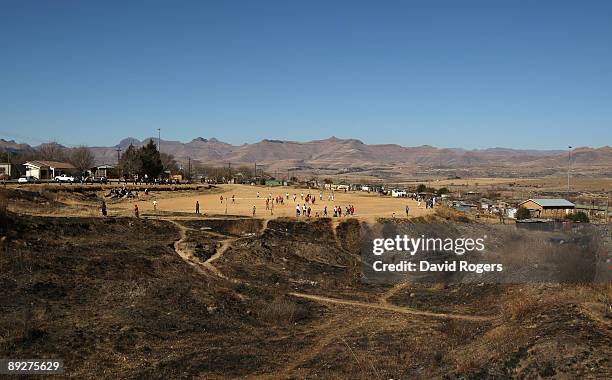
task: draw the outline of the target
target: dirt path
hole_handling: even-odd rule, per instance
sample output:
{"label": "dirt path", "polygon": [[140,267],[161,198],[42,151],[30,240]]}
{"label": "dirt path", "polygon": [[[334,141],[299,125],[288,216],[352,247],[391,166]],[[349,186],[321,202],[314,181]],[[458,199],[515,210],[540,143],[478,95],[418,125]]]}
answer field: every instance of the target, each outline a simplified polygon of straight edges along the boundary
{"label": "dirt path", "polygon": [[[207,274],[206,269],[210,273],[212,273],[218,277],[228,280],[228,278],[211,263],[223,255],[238,238],[230,238],[222,241],[221,245],[209,259],[203,262],[196,257],[190,249],[186,248],[187,232],[191,229],[171,219],[165,219],[167,220],[175,225],[179,230],[179,239],[174,242],[174,248],[178,255],[186,262],[197,270],[200,274]],[[216,235],[223,236],[219,234],[213,233]]]}
{"label": "dirt path", "polygon": [[387,303],[372,303],[350,300],[339,299],[301,293],[295,293],[291,292],[289,295],[317,302],[325,303],[361,307],[405,314],[426,316],[435,318],[464,320],[473,321],[488,321],[494,319],[494,317],[468,315],[448,313],[438,313],[419,310],[397,306]]}
{"label": "dirt path", "polygon": [[168,220],[172,223],[178,228],[179,232],[179,239],[174,242],[173,246],[176,253],[187,263],[191,266],[195,268],[198,273],[206,275],[207,273],[203,268],[199,260],[195,257],[191,251],[185,248],[185,242],[187,238],[187,232],[189,229],[179,223],[172,220]]}
{"label": "dirt path", "polygon": [[[225,275],[220,272],[218,268],[213,265],[213,262],[219,258],[231,247],[232,243],[240,238],[229,238],[221,242],[221,245],[210,258],[203,263],[204,266],[219,277],[226,279],[229,279]],[[233,280],[231,281],[237,282],[237,280]]]}
{"label": "dirt path", "polygon": [[389,304],[388,299],[392,297],[399,292],[408,286],[410,284],[407,282],[400,282],[384,293],[382,295],[380,299],[380,302],[384,304]]}

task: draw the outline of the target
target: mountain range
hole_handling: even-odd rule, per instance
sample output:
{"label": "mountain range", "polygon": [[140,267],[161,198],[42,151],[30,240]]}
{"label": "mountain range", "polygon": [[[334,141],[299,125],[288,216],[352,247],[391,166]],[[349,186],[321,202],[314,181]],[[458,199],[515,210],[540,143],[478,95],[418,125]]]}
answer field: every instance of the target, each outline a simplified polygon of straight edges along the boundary
{"label": "mountain range", "polygon": [[[269,170],[306,170],[329,171],[398,171],[415,173],[429,170],[446,171],[469,171],[482,174],[514,175],[524,173],[548,174],[568,169],[568,151],[560,150],[526,150],[503,148],[495,148],[471,150],[451,148],[438,148],[427,145],[408,147],[392,144],[366,144],[356,139],[342,139],[331,137],[327,139],[304,142],[265,139],[253,144],[234,145],[223,142],[215,138],[206,138],[198,137],[186,143],[168,140],[160,140],[161,152],[172,154],[178,161],[183,162],[190,158],[192,162],[210,165],[252,165],[256,164]],[[597,175],[610,175],[612,171],[612,147],[605,146],[598,148],[582,147],[573,149],[571,153],[572,170]],[[122,152],[131,144],[137,147],[143,145],[151,139],[157,143],[157,138],[148,137],[142,140],[131,137],[121,140],[116,146],[102,147],[91,147],[98,163],[117,163],[118,148]],[[15,150],[36,149],[28,145],[0,139],[0,148]]]}

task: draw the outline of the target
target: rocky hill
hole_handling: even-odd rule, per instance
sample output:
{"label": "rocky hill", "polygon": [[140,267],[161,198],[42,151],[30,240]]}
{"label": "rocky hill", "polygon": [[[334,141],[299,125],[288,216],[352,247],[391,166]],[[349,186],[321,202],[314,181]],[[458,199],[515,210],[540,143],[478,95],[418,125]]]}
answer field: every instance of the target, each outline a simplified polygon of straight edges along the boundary
{"label": "rocky hill", "polygon": [[[441,170],[469,170],[478,171],[482,174],[517,173],[549,173],[568,167],[568,152],[561,150],[523,150],[504,148],[495,148],[474,150],[439,148],[427,145],[411,147],[407,147],[394,144],[366,144],[356,139],[342,139],[331,137],[327,139],[304,142],[265,139],[254,144],[232,145],[213,138],[198,137],[188,142],[161,140],[161,151],[174,155],[180,161],[185,161],[190,157],[192,161],[213,165],[252,165],[256,163],[270,170],[286,170],[290,169],[309,170],[403,170],[408,167],[418,171],[430,169]],[[612,172],[612,149],[609,145],[599,148],[582,147],[572,150],[572,168],[577,171],[606,175]],[[131,136],[122,140],[115,146],[92,148],[98,163],[116,163],[118,150],[123,151],[131,144],[137,147],[152,139],[157,142],[156,138],[151,137],[140,140]],[[19,144],[13,141],[0,140],[0,149],[17,151],[37,148],[24,144]]]}

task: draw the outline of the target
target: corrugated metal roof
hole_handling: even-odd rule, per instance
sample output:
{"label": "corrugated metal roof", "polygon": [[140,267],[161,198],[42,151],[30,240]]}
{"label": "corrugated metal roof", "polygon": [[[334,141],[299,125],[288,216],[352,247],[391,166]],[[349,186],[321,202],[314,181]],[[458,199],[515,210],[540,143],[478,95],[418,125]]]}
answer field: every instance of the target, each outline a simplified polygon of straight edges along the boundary
{"label": "corrugated metal roof", "polygon": [[565,199],[529,199],[532,201],[543,207],[575,207],[575,205],[567,200]]}

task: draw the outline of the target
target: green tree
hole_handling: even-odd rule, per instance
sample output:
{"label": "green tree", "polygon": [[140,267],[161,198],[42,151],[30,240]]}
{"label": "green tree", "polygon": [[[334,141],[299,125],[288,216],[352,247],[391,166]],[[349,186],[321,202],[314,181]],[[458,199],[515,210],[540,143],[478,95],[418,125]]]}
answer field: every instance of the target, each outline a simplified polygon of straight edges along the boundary
{"label": "green tree", "polygon": [[152,139],[150,139],[148,143],[140,148],[138,151],[138,155],[140,159],[141,165],[139,173],[143,176],[146,174],[149,178],[156,178],[160,176],[164,169],[160,155],[160,153]]}
{"label": "green tree", "polygon": [[122,154],[119,161],[119,167],[123,174],[123,175],[132,176],[135,174],[140,172],[142,166],[140,158],[139,152],[131,143],[126,150]]}
{"label": "green tree", "polygon": [[574,221],[574,222],[589,223],[589,219],[588,215],[585,212],[579,211],[572,214],[568,214],[566,215],[566,219]]}
{"label": "green tree", "polygon": [[448,194],[449,192],[449,190],[445,187],[443,187],[439,189],[436,192],[436,193],[439,197],[440,196],[444,194]]}
{"label": "green tree", "polygon": [[527,219],[531,217],[531,213],[530,212],[527,208],[523,207],[519,207],[516,213],[516,219],[519,220]]}
{"label": "green tree", "polygon": [[427,188],[426,185],[422,184],[419,184],[416,189],[416,192],[419,193],[424,192],[426,189]]}

